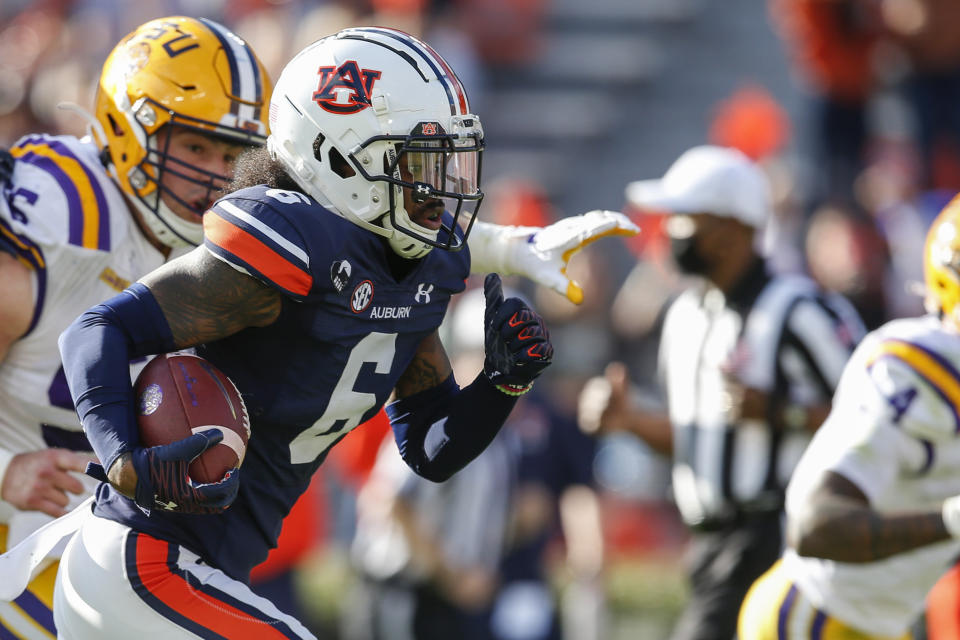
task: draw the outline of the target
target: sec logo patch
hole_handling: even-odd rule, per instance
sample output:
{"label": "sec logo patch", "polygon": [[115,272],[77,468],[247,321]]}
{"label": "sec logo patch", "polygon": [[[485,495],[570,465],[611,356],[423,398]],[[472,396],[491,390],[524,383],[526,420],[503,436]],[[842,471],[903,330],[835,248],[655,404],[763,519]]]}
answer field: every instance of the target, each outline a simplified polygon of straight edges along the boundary
{"label": "sec logo patch", "polygon": [[364,280],[357,285],[353,291],[351,298],[351,308],[354,313],[360,313],[366,309],[370,304],[372,300],[374,291],[373,283],[369,280]]}

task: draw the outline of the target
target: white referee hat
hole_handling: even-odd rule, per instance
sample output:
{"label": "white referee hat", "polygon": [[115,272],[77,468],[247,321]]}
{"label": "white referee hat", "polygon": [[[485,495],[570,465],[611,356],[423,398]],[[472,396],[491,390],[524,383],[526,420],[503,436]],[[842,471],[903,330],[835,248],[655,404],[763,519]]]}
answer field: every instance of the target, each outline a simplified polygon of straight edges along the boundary
{"label": "white referee hat", "polygon": [[679,214],[705,213],[736,218],[745,224],[759,229],[764,227],[771,213],[772,199],[769,182],[762,170],[743,153],[733,148],[705,145],[689,149],[678,158],[661,179],[635,181],[628,184],[625,191],[627,201],[637,208]]}

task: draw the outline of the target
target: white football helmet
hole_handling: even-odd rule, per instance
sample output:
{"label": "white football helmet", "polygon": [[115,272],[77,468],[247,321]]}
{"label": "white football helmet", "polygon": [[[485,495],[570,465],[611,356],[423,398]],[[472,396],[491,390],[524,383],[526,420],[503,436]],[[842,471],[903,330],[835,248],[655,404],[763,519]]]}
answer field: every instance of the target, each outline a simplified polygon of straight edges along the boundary
{"label": "white football helmet", "polygon": [[[481,157],[484,144],[481,122],[470,111],[464,87],[446,62],[432,48],[410,35],[390,28],[349,28],[309,45],[285,66],[275,87],[269,111],[270,131],[267,146],[302,189],[324,206],[364,228],[387,238],[394,252],[405,258],[420,258],[434,247],[455,251],[463,247],[483,197],[479,187]],[[453,225],[416,222],[404,206],[403,187],[409,188],[414,205],[440,201],[453,217]],[[452,231],[458,224],[464,232],[461,240]]]}

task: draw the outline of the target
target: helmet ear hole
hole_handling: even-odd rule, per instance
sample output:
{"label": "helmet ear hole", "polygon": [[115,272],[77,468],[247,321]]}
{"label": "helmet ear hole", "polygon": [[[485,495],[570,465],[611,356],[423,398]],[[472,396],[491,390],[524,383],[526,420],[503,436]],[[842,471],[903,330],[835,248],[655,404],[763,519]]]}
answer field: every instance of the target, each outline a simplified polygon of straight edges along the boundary
{"label": "helmet ear hole", "polygon": [[124,135],[124,132],[115,119],[112,114],[108,113],[107,118],[114,135],[120,137]]}
{"label": "helmet ear hole", "polygon": [[352,177],[356,175],[356,172],[343,155],[335,147],[331,147],[329,154],[329,158],[331,169],[337,175],[344,179]]}

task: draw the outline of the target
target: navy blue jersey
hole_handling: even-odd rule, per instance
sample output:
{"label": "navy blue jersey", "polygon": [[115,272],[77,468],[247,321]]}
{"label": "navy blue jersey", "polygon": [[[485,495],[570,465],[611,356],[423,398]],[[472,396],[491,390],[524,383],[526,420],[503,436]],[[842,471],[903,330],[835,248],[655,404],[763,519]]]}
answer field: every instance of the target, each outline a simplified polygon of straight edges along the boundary
{"label": "navy blue jersey", "polygon": [[263,560],[276,541],[282,521],[333,444],[381,408],[422,341],[439,327],[451,296],[463,290],[469,273],[469,252],[432,251],[398,281],[387,265],[389,248],[382,238],[329,211],[302,194],[259,186],[238,191],[218,201],[204,217],[205,247],[217,257],[283,293],[282,312],[269,327],[249,328],[229,338],[200,346],[197,351],[229,375],[241,391],[251,416],[252,432],[242,469],[239,496],[225,513],[216,517],[155,512],[148,518],[105,483],[100,489],[96,512],[144,532],[182,544],[234,578],[246,579],[250,569]]}

